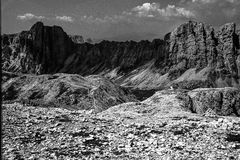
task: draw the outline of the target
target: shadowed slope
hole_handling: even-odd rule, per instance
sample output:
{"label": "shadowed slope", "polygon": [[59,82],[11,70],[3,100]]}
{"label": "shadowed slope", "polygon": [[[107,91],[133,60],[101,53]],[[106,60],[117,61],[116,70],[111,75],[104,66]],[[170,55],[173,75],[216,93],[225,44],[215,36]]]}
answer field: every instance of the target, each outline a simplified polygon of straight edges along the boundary
{"label": "shadowed slope", "polygon": [[130,101],[136,101],[133,95],[129,94],[127,91],[122,89],[108,80],[103,77],[95,76],[90,76],[85,78],[79,75],[73,74],[55,74],[53,75],[42,75],[36,76],[24,75],[19,77],[13,78],[4,83],[2,87],[3,100],[9,100],[20,101],[25,103],[29,103],[33,105],[47,106],[54,107],[65,107],[69,109],[85,109],[89,110],[92,109],[98,112],[106,109],[114,105]]}

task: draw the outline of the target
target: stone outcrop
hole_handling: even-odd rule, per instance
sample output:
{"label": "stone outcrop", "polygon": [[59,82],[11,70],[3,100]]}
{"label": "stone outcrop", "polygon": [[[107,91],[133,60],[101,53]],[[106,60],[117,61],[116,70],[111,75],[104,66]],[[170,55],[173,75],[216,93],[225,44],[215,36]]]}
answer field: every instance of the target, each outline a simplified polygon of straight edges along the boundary
{"label": "stone outcrop", "polygon": [[[190,113],[197,113],[198,115],[215,116],[227,116],[240,117],[240,90],[235,88],[228,87],[226,88],[208,88],[196,89],[191,91],[183,90],[164,90],[156,92],[154,95],[143,101],[139,102],[132,102],[120,104],[112,107],[107,110],[100,113],[106,116],[107,115],[114,116],[119,114],[125,116],[129,116],[138,118],[142,118],[141,115],[148,114],[152,118],[156,119],[160,119],[164,117],[170,117],[174,115],[179,115],[183,116]],[[208,115],[210,110],[212,115]]]}
{"label": "stone outcrop", "polygon": [[[164,40],[156,39],[151,42],[147,41],[133,42],[135,41],[119,42],[102,41],[96,44],[84,43],[78,44],[79,37],[69,36],[59,27],[55,26],[51,27],[45,26],[40,22],[36,23],[29,31],[25,31],[18,34],[6,35],[2,37],[2,54],[3,60],[2,65],[4,70],[14,72],[39,74],[54,73],[76,73],[82,75],[100,74],[109,77],[119,84],[139,88],[148,88],[148,84],[151,84],[151,88],[159,88],[170,85],[191,89],[198,87],[224,87],[228,86],[239,87],[240,67],[240,58],[239,31],[234,23],[225,24],[216,31],[212,26],[197,22],[190,21],[181,25],[170,33],[166,34]],[[181,85],[176,85],[180,82]]]}
{"label": "stone outcrop", "polygon": [[209,108],[214,111],[217,115],[230,116],[240,116],[240,90],[235,88],[218,88],[214,89],[206,88],[204,89],[196,89],[188,93],[192,100],[192,107],[193,112],[201,114],[205,113]]}

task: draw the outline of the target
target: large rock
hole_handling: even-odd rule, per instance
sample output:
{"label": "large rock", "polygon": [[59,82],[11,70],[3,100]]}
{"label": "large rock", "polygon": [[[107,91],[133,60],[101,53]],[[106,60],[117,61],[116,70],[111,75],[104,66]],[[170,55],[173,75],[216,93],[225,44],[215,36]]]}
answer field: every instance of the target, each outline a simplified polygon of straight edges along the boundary
{"label": "large rock", "polygon": [[73,75],[65,74],[56,74],[52,75],[43,75],[35,76],[25,75],[18,77],[13,78],[9,80],[2,85],[2,92],[4,101],[18,101],[29,104],[41,106],[58,107],[64,107],[70,109],[84,109],[88,110],[92,109],[97,112],[104,110],[112,106],[122,103],[130,101],[136,101],[133,95],[129,94],[129,92],[122,89],[108,80],[102,77],[96,76],[91,76],[84,78],[79,75],[71,74]]}
{"label": "large rock", "polygon": [[206,112],[209,108],[215,112],[216,114],[226,116],[240,116],[240,90],[235,88],[206,88],[204,89],[196,89],[188,93],[192,100],[192,110],[197,113],[202,114]]}

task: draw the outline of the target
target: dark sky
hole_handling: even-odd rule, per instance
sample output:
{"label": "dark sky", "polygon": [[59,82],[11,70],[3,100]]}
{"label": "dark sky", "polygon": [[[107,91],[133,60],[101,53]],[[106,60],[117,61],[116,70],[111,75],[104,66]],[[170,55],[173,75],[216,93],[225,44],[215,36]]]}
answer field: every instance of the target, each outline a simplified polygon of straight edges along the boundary
{"label": "dark sky", "polygon": [[169,32],[178,25],[189,20],[193,20],[207,23],[217,27],[225,23],[234,22],[238,25],[240,24],[240,0],[1,0],[2,24],[1,22],[2,33],[15,33],[23,30],[27,30],[37,21],[42,21],[47,25],[60,25],[69,34],[76,34],[95,39],[124,40],[137,40],[146,39],[151,40],[154,38],[162,38],[165,34]]}

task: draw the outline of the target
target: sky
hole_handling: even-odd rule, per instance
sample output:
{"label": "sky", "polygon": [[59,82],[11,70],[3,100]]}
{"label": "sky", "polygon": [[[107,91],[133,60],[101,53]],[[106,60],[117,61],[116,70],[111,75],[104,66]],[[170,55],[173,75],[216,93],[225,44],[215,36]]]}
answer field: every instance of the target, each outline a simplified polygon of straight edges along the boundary
{"label": "sky", "polygon": [[155,38],[164,38],[162,37],[179,25],[190,20],[202,22],[218,27],[226,23],[235,22],[238,26],[240,23],[240,0],[1,0],[1,33],[16,33],[25,30],[29,30],[34,23],[41,21],[46,25],[60,25],[68,34],[81,35],[85,38],[90,38],[98,40],[103,40],[101,39],[121,41],[132,40],[138,41],[141,40],[151,40]]}

